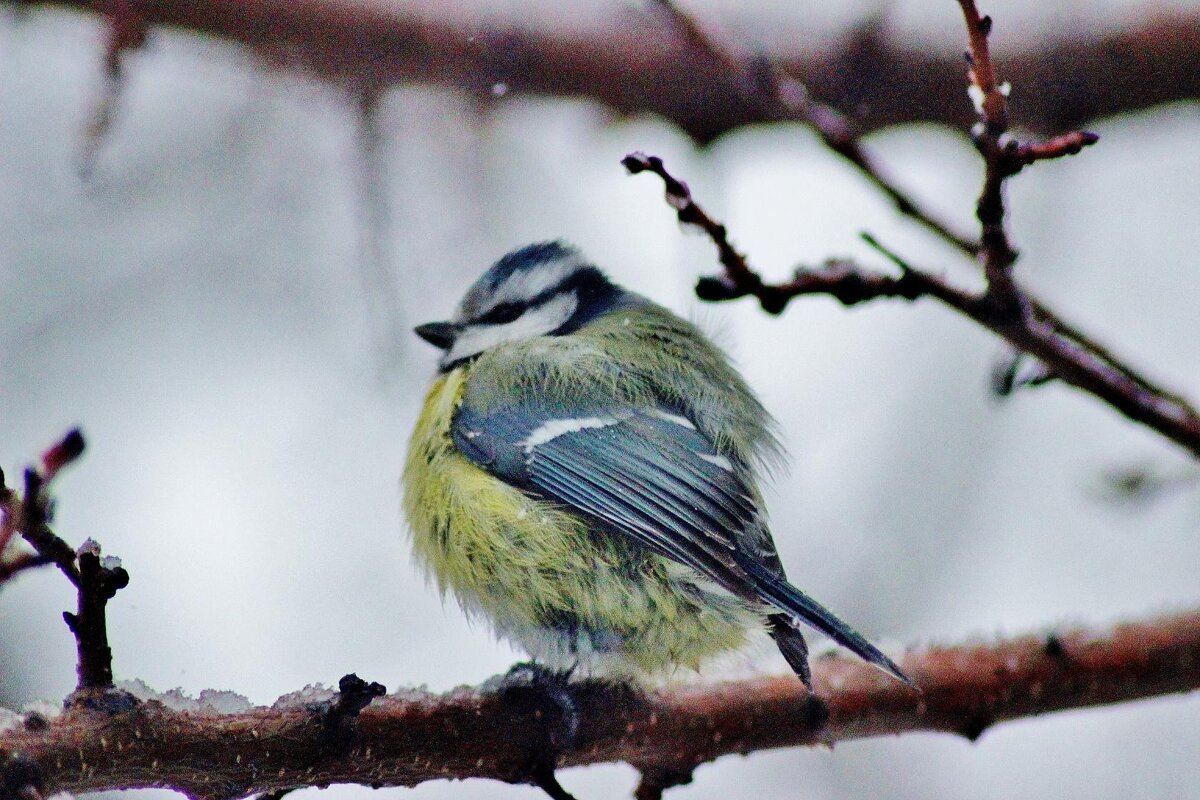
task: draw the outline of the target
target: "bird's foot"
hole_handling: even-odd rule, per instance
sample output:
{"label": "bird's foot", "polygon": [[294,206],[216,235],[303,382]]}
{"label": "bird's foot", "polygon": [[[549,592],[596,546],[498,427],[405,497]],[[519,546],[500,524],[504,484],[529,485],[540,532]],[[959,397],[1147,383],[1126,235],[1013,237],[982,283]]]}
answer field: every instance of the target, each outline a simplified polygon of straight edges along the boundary
{"label": "bird's foot", "polygon": [[572,796],[559,784],[555,775],[555,769],[559,755],[577,744],[581,716],[574,686],[570,682],[572,670],[557,671],[533,662],[515,664],[499,682],[498,693],[504,703],[510,704],[518,715],[532,715],[543,720],[541,741],[530,741],[529,760],[514,771],[511,783],[526,782],[539,787],[554,800],[573,800]]}

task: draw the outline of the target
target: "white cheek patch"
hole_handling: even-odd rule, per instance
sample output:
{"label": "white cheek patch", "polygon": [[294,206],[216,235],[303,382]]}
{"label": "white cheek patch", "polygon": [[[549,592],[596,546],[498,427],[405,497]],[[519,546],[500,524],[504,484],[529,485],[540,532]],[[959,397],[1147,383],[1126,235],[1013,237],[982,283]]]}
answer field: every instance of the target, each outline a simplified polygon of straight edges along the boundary
{"label": "white cheek patch", "polygon": [[574,292],[568,292],[557,296],[538,306],[530,309],[517,319],[501,325],[469,325],[460,332],[449,351],[441,358],[441,365],[445,367],[459,360],[470,357],[502,344],[549,334],[559,327],[573,315],[578,305],[578,298]]}

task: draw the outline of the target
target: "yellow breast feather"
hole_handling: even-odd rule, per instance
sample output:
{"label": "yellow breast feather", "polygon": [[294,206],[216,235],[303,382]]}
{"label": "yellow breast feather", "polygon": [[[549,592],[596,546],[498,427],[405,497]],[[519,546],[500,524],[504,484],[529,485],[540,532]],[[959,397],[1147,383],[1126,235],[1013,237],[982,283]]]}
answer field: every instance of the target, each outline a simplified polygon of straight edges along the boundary
{"label": "yellow breast feather", "polygon": [[627,671],[631,663],[645,673],[658,673],[676,663],[696,667],[706,658],[743,645],[747,629],[761,627],[746,604],[702,582],[693,573],[614,536],[594,536],[587,521],[560,506],[533,497],[487,473],[458,452],[449,430],[468,380],[469,367],[460,367],[439,378],[430,389],[411,441],[404,476],[404,504],[418,561],[444,594],[448,588],[469,615],[490,620],[499,635],[513,639],[542,662],[568,667],[581,662],[602,672]]}

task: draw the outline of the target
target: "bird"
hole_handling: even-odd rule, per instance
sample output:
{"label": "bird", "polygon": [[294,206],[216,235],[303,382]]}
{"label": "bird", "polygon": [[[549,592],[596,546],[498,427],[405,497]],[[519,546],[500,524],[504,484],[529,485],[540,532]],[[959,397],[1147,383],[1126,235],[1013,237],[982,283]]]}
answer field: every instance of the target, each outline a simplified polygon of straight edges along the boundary
{"label": "bird", "polygon": [[717,656],[742,648],[756,632],[767,632],[799,679],[812,690],[809,650],[801,628],[808,625],[900,681],[912,683],[896,663],[830,611],[788,581],[769,529],[759,484],[781,453],[775,423],[727,356],[693,324],[650,300],[615,283],[571,245],[551,240],[524,246],[500,258],[468,289],[450,320],[419,325],[414,333],[443,352],[411,437],[403,475],[403,503],[416,559],[444,596],[452,592],[468,616],[489,620],[496,634],[526,651],[536,664],[570,672],[582,665],[594,673],[637,677],[669,673],[681,666],[696,670]]}

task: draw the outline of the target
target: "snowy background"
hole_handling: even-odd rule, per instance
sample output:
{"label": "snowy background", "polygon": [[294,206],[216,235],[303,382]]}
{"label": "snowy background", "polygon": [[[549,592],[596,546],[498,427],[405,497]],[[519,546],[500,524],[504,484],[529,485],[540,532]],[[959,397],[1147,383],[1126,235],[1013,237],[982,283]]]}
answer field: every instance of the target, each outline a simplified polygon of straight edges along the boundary
{"label": "snowy background", "polygon": [[[588,103],[506,98],[481,116],[474,101],[451,92],[401,87],[386,93],[371,130],[341,90],[265,66],[228,44],[159,31],[130,58],[116,120],[87,181],[79,173],[83,132],[99,93],[102,31],[94,18],[59,11],[0,14],[0,463],[11,475],[71,425],[82,425],[90,450],[59,482],[57,528],[72,543],[92,536],[125,561],[133,581],[108,607],[117,674],[163,690],[233,689],[257,702],[352,671],[387,685],[445,689],[504,671],[518,656],[429,590],[410,562],[398,505],[403,450],[437,354],[407,330],[448,314],[463,289],[500,254],[533,240],[566,237],[623,283],[701,321],[727,345],[782,426],[793,464],[767,491],[780,550],[794,580],[888,647],[1117,620],[1197,605],[1200,496],[1188,490],[1132,506],[1105,499],[1105,474],[1135,464],[1172,472],[1187,465],[1174,449],[1091,398],[1055,385],[999,404],[987,395],[988,373],[1004,351],[996,340],[933,304],[880,303],[849,311],[826,299],[805,299],[774,320],[748,302],[699,307],[690,291],[696,276],[715,269],[710,245],[678,228],[653,177],[628,178],[617,162],[632,149],[661,154],[766,273],[781,278],[794,263],[843,253],[880,263],[856,238],[865,228],[913,260],[971,282],[972,267],[892,212],[882,198],[799,125],[739,130],[702,151],[661,120],[616,120]],[[1103,141],[1082,157],[1039,166],[1009,183],[1021,276],[1060,309],[1170,385],[1200,398],[1196,255],[1200,250],[1200,105],[1182,104],[1093,124]],[[915,735],[722,759],[670,797],[849,798],[1200,798],[1200,697],[1190,696],[1002,725],[974,744],[946,735]],[[0,705],[61,698],[74,686],[74,645],[59,616],[74,600],[62,576],[44,569],[0,590]],[[904,185],[968,230],[980,167],[968,139],[949,129],[914,126],[879,132],[868,143]],[[755,17],[731,0],[688,5],[751,37],[782,22],[820,36],[847,26],[871,5],[762,4]],[[888,15],[903,36],[930,42],[963,36],[953,3],[909,0]],[[1000,29],[1034,35],[1063,28],[1063,8],[1013,0],[988,6]],[[637,775],[624,765],[564,772],[563,783],[584,798],[629,796]],[[478,781],[385,791],[415,798],[534,798],[535,789]],[[1119,25],[1136,3],[1074,4],[1067,10]],[[783,660],[764,646],[733,667],[783,671]],[[333,787],[326,797],[379,797],[360,787]]]}

